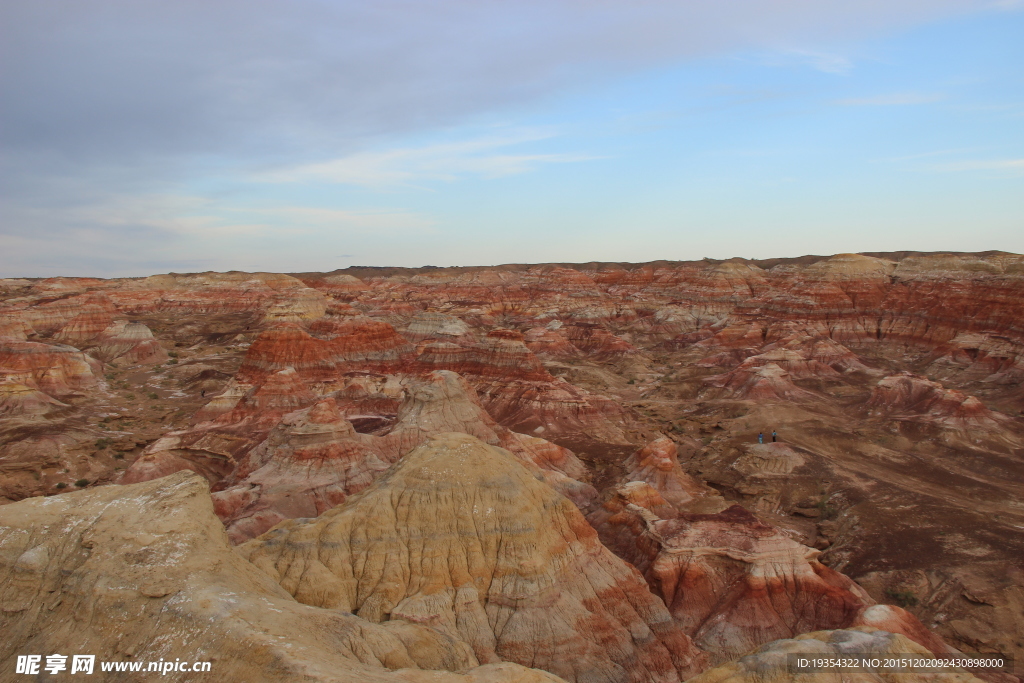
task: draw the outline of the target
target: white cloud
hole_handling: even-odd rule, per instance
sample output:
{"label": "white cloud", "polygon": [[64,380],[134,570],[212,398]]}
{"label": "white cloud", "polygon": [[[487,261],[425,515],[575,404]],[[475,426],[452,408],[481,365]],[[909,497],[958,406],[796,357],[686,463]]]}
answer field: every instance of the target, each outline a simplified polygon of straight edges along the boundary
{"label": "white cloud", "polygon": [[551,133],[539,131],[521,131],[500,135],[484,136],[457,142],[356,153],[329,161],[302,165],[261,175],[258,179],[271,182],[292,182],[316,180],[378,188],[382,187],[410,185],[423,181],[452,181],[465,176],[493,178],[528,172],[543,164],[580,162],[600,158],[592,155],[556,153],[513,153],[505,150],[510,147],[553,137]]}
{"label": "white cloud", "polygon": [[[289,206],[272,208],[265,211],[266,215],[299,230],[310,229],[317,231],[330,230],[342,230],[348,233],[357,232],[377,234],[386,233],[423,233],[432,231],[436,221],[412,212],[389,209],[346,210]],[[353,255],[344,255],[340,257],[350,257]]]}
{"label": "white cloud", "polygon": [[937,102],[944,99],[944,95],[937,93],[904,92],[858,98],[847,98],[836,100],[834,104],[845,106],[895,106],[924,104]]}

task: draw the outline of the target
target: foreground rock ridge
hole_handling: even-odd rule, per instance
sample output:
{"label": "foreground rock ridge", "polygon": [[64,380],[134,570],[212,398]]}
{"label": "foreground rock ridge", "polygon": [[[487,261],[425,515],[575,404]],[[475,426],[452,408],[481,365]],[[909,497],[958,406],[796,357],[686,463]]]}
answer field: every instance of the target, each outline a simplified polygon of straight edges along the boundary
{"label": "foreground rock ridge", "polygon": [[705,663],[700,651],[675,626],[663,603],[651,594],[637,571],[604,548],[577,508],[518,463],[513,455],[466,434],[448,433],[435,436],[405,456],[393,470],[347,505],[332,509],[313,521],[291,521],[240,547],[243,554],[303,603],[349,611],[375,623],[398,619],[430,625],[453,638],[468,643],[480,662],[512,661],[548,670],[569,681],[676,681],[699,672]]}
{"label": "foreground rock ridge", "polygon": [[[1024,658],[1024,257],[1012,254],[899,252],[745,261],[509,265],[485,268],[352,268],[332,273],[206,273],[109,280],[86,278],[0,280],[0,628],[13,636],[0,649],[0,681],[19,655],[77,650],[111,660],[141,661],[201,652],[227,680],[290,680],[628,683],[787,679],[786,652],[997,652]],[[943,680],[1018,681],[1009,673],[951,671]]]}

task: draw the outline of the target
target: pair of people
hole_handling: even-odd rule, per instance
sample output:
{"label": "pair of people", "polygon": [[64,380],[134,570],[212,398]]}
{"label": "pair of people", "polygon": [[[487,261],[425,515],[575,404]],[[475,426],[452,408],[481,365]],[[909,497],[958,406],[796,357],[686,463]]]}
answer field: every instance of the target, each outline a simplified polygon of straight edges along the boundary
{"label": "pair of people", "polygon": [[[763,445],[764,441],[764,433],[759,431],[758,438],[758,443]],[[777,441],[777,433],[774,428],[771,433],[771,439],[773,443]]]}

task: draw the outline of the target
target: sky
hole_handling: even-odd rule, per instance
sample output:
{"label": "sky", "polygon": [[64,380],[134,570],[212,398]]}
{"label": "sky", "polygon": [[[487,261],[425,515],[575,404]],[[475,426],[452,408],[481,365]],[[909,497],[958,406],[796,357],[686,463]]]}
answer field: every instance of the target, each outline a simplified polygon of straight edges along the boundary
{"label": "sky", "polygon": [[0,0],[0,277],[128,276],[213,270],[326,271],[353,266],[486,265],[516,263],[760,258],[870,251],[1024,251],[1024,0],[376,0],[372,3],[336,0]]}

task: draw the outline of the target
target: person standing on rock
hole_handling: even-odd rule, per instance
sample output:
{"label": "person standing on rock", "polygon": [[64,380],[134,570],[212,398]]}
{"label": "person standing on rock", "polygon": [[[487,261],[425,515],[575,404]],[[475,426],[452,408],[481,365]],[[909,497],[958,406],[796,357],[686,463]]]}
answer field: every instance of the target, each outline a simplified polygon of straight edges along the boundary
{"label": "person standing on rock", "polygon": [[763,432],[759,432],[758,437],[758,442],[759,444],[763,444]]}
{"label": "person standing on rock", "polygon": [[773,427],[772,436],[772,441],[774,444],[777,440],[777,433],[775,429]]}

